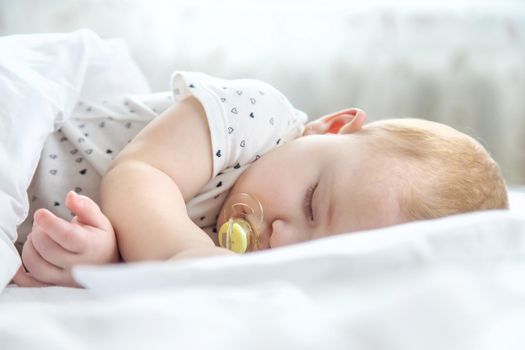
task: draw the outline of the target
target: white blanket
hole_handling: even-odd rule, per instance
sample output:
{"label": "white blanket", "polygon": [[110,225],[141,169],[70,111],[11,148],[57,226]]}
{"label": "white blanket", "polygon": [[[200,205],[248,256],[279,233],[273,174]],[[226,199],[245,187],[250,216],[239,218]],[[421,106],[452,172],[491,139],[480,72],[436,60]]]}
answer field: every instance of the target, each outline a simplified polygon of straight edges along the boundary
{"label": "white blanket", "polygon": [[20,261],[12,242],[16,240],[16,226],[23,222],[28,212],[28,201],[26,191],[38,163],[41,151],[46,137],[68,119],[78,99],[95,100],[128,93],[148,93],[149,88],[142,74],[129,55],[126,44],[120,40],[102,40],[94,33],[88,30],[81,30],[72,33],[58,34],[14,35],[0,38],[0,154],[0,291],[9,281],[19,266]]}

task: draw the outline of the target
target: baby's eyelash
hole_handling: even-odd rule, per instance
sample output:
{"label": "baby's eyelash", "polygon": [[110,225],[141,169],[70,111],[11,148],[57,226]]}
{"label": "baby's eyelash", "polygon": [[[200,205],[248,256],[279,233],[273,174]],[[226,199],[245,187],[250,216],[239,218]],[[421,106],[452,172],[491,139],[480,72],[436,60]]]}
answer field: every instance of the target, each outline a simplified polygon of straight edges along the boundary
{"label": "baby's eyelash", "polygon": [[315,184],[308,187],[305,198],[305,206],[306,212],[311,220],[313,221],[314,219],[314,215],[313,211],[312,202],[314,192],[317,187],[318,183]]}

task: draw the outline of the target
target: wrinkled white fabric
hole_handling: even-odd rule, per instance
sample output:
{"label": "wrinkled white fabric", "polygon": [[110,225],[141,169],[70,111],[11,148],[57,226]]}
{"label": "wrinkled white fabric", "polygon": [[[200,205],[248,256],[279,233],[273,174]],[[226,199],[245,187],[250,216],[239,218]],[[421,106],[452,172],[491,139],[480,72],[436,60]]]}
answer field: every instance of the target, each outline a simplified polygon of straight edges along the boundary
{"label": "wrinkled white fabric", "polygon": [[28,200],[26,192],[37,165],[44,142],[47,136],[62,125],[69,116],[79,97],[94,99],[101,96],[112,96],[123,92],[142,93],[148,92],[149,88],[142,74],[131,59],[124,43],[119,40],[102,40],[94,33],[88,30],[81,30],[71,33],[63,34],[14,35],[0,38],[0,95],[2,99],[0,106],[0,290],[7,284],[20,264],[20,260],[12,242],[16,239],[16,228],[26,217],[28,210]]}

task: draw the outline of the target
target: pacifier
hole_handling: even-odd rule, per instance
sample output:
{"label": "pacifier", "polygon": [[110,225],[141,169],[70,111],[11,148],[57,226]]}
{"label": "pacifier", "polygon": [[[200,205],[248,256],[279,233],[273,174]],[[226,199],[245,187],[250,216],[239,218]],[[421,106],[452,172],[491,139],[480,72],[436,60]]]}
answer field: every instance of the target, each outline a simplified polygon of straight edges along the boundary
{"label": "pacifier", "polygon": [[218,231],[218,239],[220,246],[241,254],[247,251],[254,251],[259,249],[260,237],[263,220],[263,209],[261,204],[257,198],[252,195],[245,193],[238,193],[231,196],[228,200],[234,203],[222,211],[222,216],[225,221]]}

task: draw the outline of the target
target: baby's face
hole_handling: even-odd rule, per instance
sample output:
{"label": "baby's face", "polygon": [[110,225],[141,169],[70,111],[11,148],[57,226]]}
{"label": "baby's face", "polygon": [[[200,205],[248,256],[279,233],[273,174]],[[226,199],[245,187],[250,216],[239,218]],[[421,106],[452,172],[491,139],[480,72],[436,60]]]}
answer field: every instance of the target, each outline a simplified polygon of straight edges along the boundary
{"label": "baby's face", "polygon": [[[398,205],[396,181],[391,181],[387,165],[382,161],[376,160],[362,137],[357,137],[351,134],[324,134],[300,137],[267,153],[254,163],[240,176],[223,206],[227,208],[232,204],[231,195],[244,192],[255,196],[261,202],[264,212],[263,228],[261,234],[260,249],[268,249],[341,233],[377,228],[402,223]],[[225,220],[220,216],[216,227],[221,227]]]}

